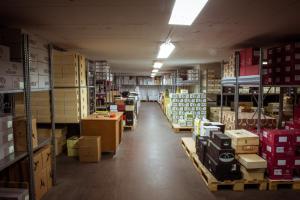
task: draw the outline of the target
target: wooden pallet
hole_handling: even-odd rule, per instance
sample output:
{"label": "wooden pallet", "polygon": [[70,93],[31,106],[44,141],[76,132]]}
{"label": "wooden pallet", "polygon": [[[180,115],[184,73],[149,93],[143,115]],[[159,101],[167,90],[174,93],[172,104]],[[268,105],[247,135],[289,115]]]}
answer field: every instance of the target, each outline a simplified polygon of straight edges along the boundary
{"label": "wooden pallet", "polygon": [[172,129],[173,129],[175,133],[186,132],[193,132],[193,127],[182,127],[177,124],[172,123]]}
{"label": "wooden pallet", "polygon": [[288,180],[273,180],[269,179],[268,182],[268,189],[272,191],[275,191],[281,188],[290,188],[294,190],[300,190],[300,179]]}
{"label": "wooden pallet", "polygon": [[216,191],[224,189],[230,189],[234,191],[244,191],[244,190],[249,188],[253,188],[261,190],[266,190],[267,188],[267,181],[265,180],[250,181],[244,180],[234,180],[218,181],[211,173],[200,161],[196,153],[195,144],[194,140],[192,138],[188,137],[183,137],[182,140],[182,145],[186,153],[191,160],[192,160],[193,164],[201,176],[210,191]]}
{"label": "wooden pallet", "polygon": [[193,156],[195,154],[196,154],[195,142],[194,141],[191,137],[185,137],[181,138],[181,144],[185,151],[187,155],[191,160]]}

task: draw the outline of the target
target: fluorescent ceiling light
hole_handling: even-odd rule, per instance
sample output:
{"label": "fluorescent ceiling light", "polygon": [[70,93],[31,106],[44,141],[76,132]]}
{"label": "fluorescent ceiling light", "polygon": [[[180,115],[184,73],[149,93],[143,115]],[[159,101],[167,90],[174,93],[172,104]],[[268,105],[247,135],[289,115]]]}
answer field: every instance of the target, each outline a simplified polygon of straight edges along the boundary
{"label": "fluorescent ceiling light", "polygon": [[160,45],[159,52],[157,56],[157,58],[161,59],[168,58],[175,48],[174,44],[172,44],[172,43],[168,41],[169,42],[166,42]]}
{"label": "fluorescent ceiling light", "polygon": [[154,69],[153,68],[152,73],[156,73],[160,70],[157,69]]}
{"label": "fluorescent ceiling light", "polygon": [[194,21],[204,7],[208,1],[209,0],[176,0],[172,12],[169,22],[169,24],[174,25],[188,25],[190,26]]}
{"label": "fluorescent ceiling light", "polygon": [[267,61],[263,61],[262,64],[263,65],[268,65],[268,62]]}
{"label": "fluorescent ceiling light", "polygon": [[163,63],[161,62],[154,62],[153,67],[157,69],[160,69],[163,65]]}

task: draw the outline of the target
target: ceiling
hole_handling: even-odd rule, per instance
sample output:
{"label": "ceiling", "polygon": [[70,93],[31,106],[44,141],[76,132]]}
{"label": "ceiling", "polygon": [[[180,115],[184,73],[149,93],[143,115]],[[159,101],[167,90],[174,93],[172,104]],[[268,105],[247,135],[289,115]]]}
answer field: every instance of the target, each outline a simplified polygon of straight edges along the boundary
{"label": "ceiling", "polygon": [[38,0],[0,0],[0,25],[19,27],[41,35],[55,44],[63,48],[79,51],[91,59],[107,59],[114,71],[151,71],[153,61],[156,57],[160,43],[166,40],[168,33],[176,46],[174,53],[165,62],[165,69],[179,66],[192,65],[200,63],[217,62],[227,58],[232,49],[252,45],[263,46],[297,37],[300,33],[300,0],[209,0],[209,1],[192,26],[169,26],[168,22],[175,0]]}

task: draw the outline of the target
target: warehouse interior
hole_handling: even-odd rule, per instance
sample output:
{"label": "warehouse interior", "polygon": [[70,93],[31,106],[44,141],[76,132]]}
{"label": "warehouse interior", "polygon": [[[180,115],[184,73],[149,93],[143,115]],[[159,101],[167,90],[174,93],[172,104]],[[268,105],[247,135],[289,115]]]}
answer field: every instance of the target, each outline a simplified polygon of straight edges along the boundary
{"label": "warehouse interior", "polygon": [[299,14],[300,2],[296,0],[217,0],[129,0],[125,1],[111,0],[46,0],[40,1],[0,0],[0,199],[36,200],[65,199],[196,199],[266,199],[298,198],[300,187],[300,20]]}

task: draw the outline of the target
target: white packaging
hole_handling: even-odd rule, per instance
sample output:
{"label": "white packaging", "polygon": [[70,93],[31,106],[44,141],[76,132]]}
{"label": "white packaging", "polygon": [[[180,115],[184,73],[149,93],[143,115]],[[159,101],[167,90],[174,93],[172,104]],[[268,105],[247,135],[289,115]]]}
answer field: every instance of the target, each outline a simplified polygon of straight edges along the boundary
{"label": "white packaging", "polygon": [[19,90],[24,89],[24,85],[23,78],[22,76],[0,76],[0,90],[4,91],[7,90]]}
{"label": "white packaging", "polygon": [[0,61],[0,75],[3,76],[23,76],[23,67],[22,63],[16,62],[10,62],[4,61]]}
{"label": "white packaging", "polygon": [[10,51],[9,47],[1,45],[0,46],[0,60],[3,61],[9,61],[10,59]]}
{"label": "white packaging", "polygon": [[45,75],[49,76],[49,67],[48,63],[44,63],[38,62],[37,64],[38,70],[38,74],[41,75]]}
{"label": "white packaging", "polygon": [[39,76],[37,75],[30,75],[30,79],[31,89],[38,89],[39,87]]}

